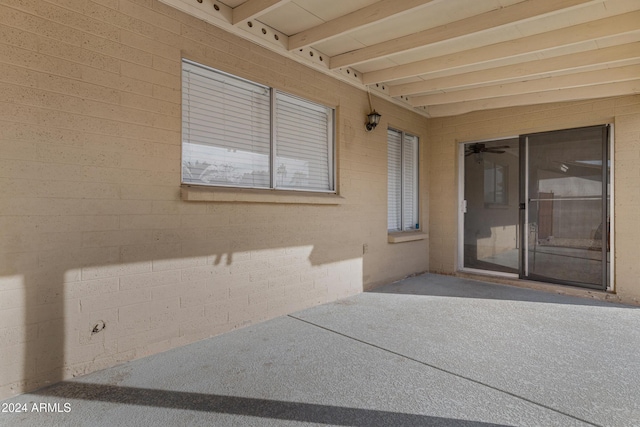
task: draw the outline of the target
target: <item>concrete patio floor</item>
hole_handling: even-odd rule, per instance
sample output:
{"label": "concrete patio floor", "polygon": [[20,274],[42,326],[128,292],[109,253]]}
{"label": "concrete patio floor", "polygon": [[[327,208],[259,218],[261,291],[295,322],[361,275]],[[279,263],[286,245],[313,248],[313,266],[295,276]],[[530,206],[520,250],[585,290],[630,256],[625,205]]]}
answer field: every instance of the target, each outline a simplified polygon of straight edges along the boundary
{"label": "concrete patio floor", "polygon": [[[4,404],[25,403],[29,412],[18,414],[0,413],[0,426],[131,426],[164,425],[257,426],[327,425],[350,426],[640,426],[640,308],[438,275],[427,274],[407,279],[337,302],[319,306],[79,378],[0,402]],[[59,413],[32,412],[33,404],[58,403]]]}

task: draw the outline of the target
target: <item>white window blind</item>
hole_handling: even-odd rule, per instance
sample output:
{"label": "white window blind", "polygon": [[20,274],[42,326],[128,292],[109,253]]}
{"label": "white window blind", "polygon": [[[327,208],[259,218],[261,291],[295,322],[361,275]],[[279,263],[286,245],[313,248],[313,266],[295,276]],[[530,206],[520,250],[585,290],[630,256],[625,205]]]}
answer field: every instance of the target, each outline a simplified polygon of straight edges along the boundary
{"label": "white window blind", "polygon": [[402,152],[401,148],[402,144],[402,134],[397,131],[389,129],[388,132],[388,231],[400,231],[402,228]]}
{"label": "white window blind", "polygon": [[269,187],[270,137],[270,92],[268,88],[221,73],[216,73],[186,62],[183,67],[183,182],[199,184],[256,187]]}
{"label": "white window blind", "polygon": [[418,179],[418,155],[419,141],[417,137],[392,129],[388,129],[388,232],[415,230],[419,228]]}
{"label": "white window blind", "polygon": [[419,228],[418,219],[418,167],[417,163],[418,157],[418,137],[404,133],[403,136],[403,193],[402,201],[403,221],[403,230],[414,230]]}
{"label": "white window blind", "polygon": [[276,159],[274,168],[276,173],[276,188],[319,190],[329,191],[333,189],[332,172],[332,134],[332,127],[333,117],[332,110],[283,93],[276,92],[276,124],[275,128],[276,142]]}
{"label": "white window blind", "polygon": [[334,179],[334,130],[333,109],[322,106],[272,89],[183,59],[182,95],[183,109],[182,182],[191,184],[333,192],[335,188]]}

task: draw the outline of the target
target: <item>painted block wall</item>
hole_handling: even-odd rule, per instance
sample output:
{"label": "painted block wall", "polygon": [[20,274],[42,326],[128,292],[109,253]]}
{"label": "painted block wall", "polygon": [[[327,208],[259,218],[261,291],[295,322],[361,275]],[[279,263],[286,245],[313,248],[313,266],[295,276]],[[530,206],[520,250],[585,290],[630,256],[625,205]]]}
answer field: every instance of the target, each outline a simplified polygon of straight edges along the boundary
{"label": "painted block wall", "polygon": [[614,125],[614,190],[615,290],[621,301],[640,303],[640,228],[638,224],[638,212],[640,208],[640,95],[627,96],[583,102],[563,103],[484,111],[446,118],[430,119],[428,125],[430,200],[430,269],[435,272],[452,274],[457,270],[458,172],[457,155],[459,142],[516,136],[522,134],[610,123]]}
{"label": "painted block wall", "polygon": [[[367,93],[275,54],[153,0],[4,0],[0,5],[0,362],[0,398],[165,350],[263,320],[361,292],[365,288],[429,269],[428,240],[389,245],[386,230],[386,126],[391,125],[421,137],[422,224],[428,224],[426,124],[425,118],[374,97],[374,106],[383,116],[377,130],[367,133],[363,124],[369,109]],[[317,204],[313,198],[265,198],[260,195],[226,194],[227,202],[184,201],[180,183],[181,101],[181,61],[183,57],[337,108],[338,204]]]}

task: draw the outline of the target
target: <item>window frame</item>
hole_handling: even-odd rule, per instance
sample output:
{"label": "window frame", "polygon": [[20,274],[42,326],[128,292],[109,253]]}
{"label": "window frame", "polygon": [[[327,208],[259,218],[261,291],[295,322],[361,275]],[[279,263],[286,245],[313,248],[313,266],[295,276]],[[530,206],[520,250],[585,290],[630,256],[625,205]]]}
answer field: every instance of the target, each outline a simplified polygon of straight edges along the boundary
{"label": "window frame", "polygon": [[[419,190],[420,186],[420,139],[417,135],[391,127],[387,128],[387,153],[389,153],[389,149],[391,142],[389,136],[390,131],[400,134],[400,176],[398,177],[400,182],[400,228],[389,228],[390,213],[392,208],[389,199],[391,188],[390,181],[391,177],[390,160],[388,156],[387,163],[387,233],[415,233],[421,231],[420,210],[420,194]],[[414,150],[414,154],[411,159],[414,172],[412,181],[415,188],[412,193],[413,203],[415,204],[412,224],[405,224],[406,218],[407,203],[405,191],[405,187],[408,169],[405,163],[406,159],[406,149]],[[415,140],[415,147],[408,147],[407,135]]]}
{"label": "window frame", "polygon": [[[506,207],[509,203],[509,166],[495,161],[493,160],[483,159],[483,166],[484,170],[483,175],[483,197],[485,207]],[[498,179],[498,170],[500,170],[502,181],[500,193],[496,190],[499,188]],[[490,188],[487,187],[487,171],[491,171],[491,182]],[[491,168],[487,168],[487,164],[491,164]],[[499,200],[498,195],[499,193],[502,196]],[[489,201],[487,195],[491,195],[490,200]],[[489,188],[490,192],[486,192]]]}
{"label": "window frame", "polygon": [[[185,186],[194,186],[214,189],[219,188],[238,190],[249,189],[247,190],[327,194],[337,194],[336,117],[336,108],[312,101],[300,96],[293,94],[228,73],[182,57],[181,66],[182,98],[181,137],[181,184]],[[185,80],[187,72],[194,67],[216,75],[228,77],[259,88],[263,88],[269,92],[269,121],[268,186],[237,185],[229,184],[197,182],[190,182],[185,180],[184,166],[185,154],[185,142],[190,142],[185,132],[190,123],[187,123],[187,107],[184,102],[185,92]],[[310,110],[315,110],[326,113],[327,117],[326,142],[325,146],[327,163],[326,168],[326,189],[321,189],[308,187],[278,186],[278,175],[276,163],[278,142],[276,134],[278,120],[277,105],[279,95],[304,105]],[[306,124],[300,121],[301,127]],[[323,169],[323,179],[325,178]]]}

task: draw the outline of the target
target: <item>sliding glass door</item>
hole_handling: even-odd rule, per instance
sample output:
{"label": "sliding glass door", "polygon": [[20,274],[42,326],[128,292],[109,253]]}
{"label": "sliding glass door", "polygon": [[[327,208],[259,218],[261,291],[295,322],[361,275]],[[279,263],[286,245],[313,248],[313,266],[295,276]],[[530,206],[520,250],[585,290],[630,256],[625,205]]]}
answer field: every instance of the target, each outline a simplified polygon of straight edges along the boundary
{"label": "sliding glass door", "polygon": [[464,202],[465,206],[464,225],[464,267],[506,273],[519,273],[519,267],[519,142],[517,138],[500,140],[465,145],[464,170]]}
{"label": "sliding glass door", "polygon": [[521,262],[521,276],[530,279],[579,285],[596,288],[605,288],[607,284],[607,268],[609,259],[608,180],[609,173],[608,150],[608,129],[605,125],[522,136],[521,141],[522,158],[521,175],[521,195],[523,248]]}
{"label": "sliding glass door", "polygon": [[609,274],[609,190],[608,125],[525,135],[515,138],[464,144],[464,188],[462,204],[463,219],[462,268],[502,273],[510,273],[521,278],[603,289],[607,287]]}

